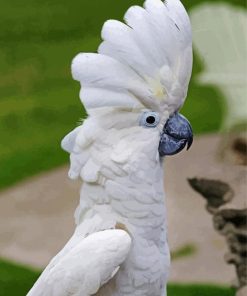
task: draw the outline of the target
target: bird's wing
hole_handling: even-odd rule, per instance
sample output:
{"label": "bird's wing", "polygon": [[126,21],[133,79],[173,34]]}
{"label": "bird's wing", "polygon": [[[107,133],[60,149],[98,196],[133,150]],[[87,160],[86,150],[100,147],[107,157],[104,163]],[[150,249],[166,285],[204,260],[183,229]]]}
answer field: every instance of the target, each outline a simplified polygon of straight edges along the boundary
{"label": "bird's wing", "polygon": [[99,290],[101,286],[105,284],[116,274],[121,264],[125,261],[131,246],[131,239],[126,231],[113,229],[94,233],[83,239],[62,256],[55,257],[43,272],[41,276],[27,296],[52,296],[56,295],[63,296],[74,295],[87,296],[95,294]]}
{"label": "bird's wing", "polygon": [[125,23],[114,20],[110,20],[105,23],[102,30],[103,41],[98,50],[99,54],[83,53],[76,56],[72,63],[72,72],[74,79],[79,81],[82,86],[80,97],[89,113],[91,109],[101,107],[128,107],[133,108],[142,106],[155,110],[173,112],[180,108],[185,99],[191,74],[192,64],[192,36],[189,18],[183,6],[179,0],[168,0],[164,2],[160,0],[145,0],[144,7],[132,6],[124,16]]}

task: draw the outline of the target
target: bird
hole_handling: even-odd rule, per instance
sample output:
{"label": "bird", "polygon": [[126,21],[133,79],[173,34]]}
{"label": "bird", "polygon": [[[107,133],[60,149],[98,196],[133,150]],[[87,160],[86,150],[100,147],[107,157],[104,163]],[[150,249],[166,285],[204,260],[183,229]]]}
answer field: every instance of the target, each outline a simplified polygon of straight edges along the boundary
{"label": "bird", "polygon": [[193,65],[191,24],[187,13],[180,0],[146,0],[143,6],[133,6],[128,9],[124,17],[124,22],[109,20],[104,23],[102,31],[102,40],[97,53],[79,53],[72,61],[72,77],[81,84],[80,98],[87,112],[88,117],[62,140],[62,148],[70,154],[70,167],[68,175],[71,179],[81,179],[80,200],[75,213],[75,232],[62,250],[52,259],[30,291],[27,296],[67,296],[71,295],[86,296],[165,296],[170,264],[170,254],[167,236],[167,215],[165,202],[163,162],[166,157],[177,154],[185,148],[189,149],[193,141],[193,131],[190,123],[179,111],[186,98]]}

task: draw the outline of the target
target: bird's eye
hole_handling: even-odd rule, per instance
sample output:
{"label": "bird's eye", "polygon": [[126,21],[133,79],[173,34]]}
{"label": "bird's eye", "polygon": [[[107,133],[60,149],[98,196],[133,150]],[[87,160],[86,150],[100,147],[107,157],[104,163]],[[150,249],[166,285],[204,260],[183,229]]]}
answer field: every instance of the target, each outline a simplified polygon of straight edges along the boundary
{"label": "bird's eye", "polygon": [[141,126],[154,128],[155,127],[159,124],[160,118],[159,119],[159,114],[155,112],[144,112],[141,116],[140,120],[140,124]]}

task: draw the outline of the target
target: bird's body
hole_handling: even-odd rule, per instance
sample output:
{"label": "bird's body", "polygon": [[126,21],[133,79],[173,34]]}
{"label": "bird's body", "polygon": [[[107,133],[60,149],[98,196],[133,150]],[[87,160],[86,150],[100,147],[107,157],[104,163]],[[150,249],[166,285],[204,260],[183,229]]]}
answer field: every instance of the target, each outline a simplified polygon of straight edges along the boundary
{"label": "bird's body", "polygon": [[75,213],[76,225],[75,233],[61,252],[52,260],[28,295],[33,296],[87,296],[91,295],[102,296],[165,296],[170,260],[167,238],[166,213],[164,197],[163,174],[163,156],[177,153],[192,142],[192,132],[188,121],[177,113],[185,98],[191,73],[192,61],[191,33],[188,16],[179,0],[171,0],[164,3],[159,0],[146,0],[144,9],[137,6],[131,7],[125,16],[128,25],[115,21],[107,21],[102,32],[103,42],[99,48],[99,54],[79,54],[72,63],[73,78],[81,82],[82,88],[80,95],[89,115],[83,124],[66,136],[61,146],[70,153],[71,161],[69,176],[73,179],[81,178],[83,182],[80,194],[80,203]]}
{"label": "bird's body", "polygon": [[[166,214],[164,200],[163,177],[163,170],[162,161],[157,154],[159,133],[145,129],[140,139],[139,127],[132,127],[131,119],[127,128],[116,129],[116,126],[109,134],[110,126],[115,117],[118,122],[122,120],[125,125],[126,111],[119,111],[114,114],[102,112],[98,116],[98,126],[94,126],[94,131],[89,132],[94,141],[87,152],[91,157],[80,172],[84,181],[81,190],[80,204],[77,209],[76,214],[77,230],[83,229],[83,234],[86,232],[91,233],[87,225],[94,225],[93,232],[108,229],[123,229],[129,234],[132,240],[132,246],[127,259],[121,266],[119,271],[113,278],[108,285],[102,288],[99,295],[112,295],[117,296],[124,295],[163,296],[167,277],[170,258],[167,241],[166,226]],[[70,175],[77,178],[76,170],[73,166],[73,159]],[[138,136],[140,141],[135,145],[131,145]],[[156,149],[149,145],[154,142],[158,143]],[[105,117],[112,118],[105,126]],[[85,129],[90,123],[90,119],[84,123]],[[139,115],[133,112],[133,121]],[[82,155],[76,155],[82,160]]]}
{"label": "bird's body", "polygon": [[[120,133],[116,129],[114,139],[118,144],[114,145],[107,136],[108,130],[101,125],[98,130],[94,125],[94,130],[101,137],[97,136],[95,142],[84,153],[92,155],[85,164],[81,163],[83,169],[78,167],[78,171],[84,177],[80,195],[80,203],[75,214],[77,226],[75,233],[63,250],[57,256],[61,258],[82,240],[95,233],[113,229],[118,229],[126,232],[131,239],[131,247],[125,261],[115,275],[95,293],[95,295],[107,296],[137,295],[150,296],[156,296],[165,295],[165,283],[168,276],[170,257],[167,241],[166,226],[166,213],[164,201],[163,177],[163,169],[162,162],[156,153],[152,153],[149,143],[154,141],[158,143],[159,133],[154,133],[147,128],[143,134],[141,145],[130,146],[136,136],[134,132],[129,134],[129,127]],[[73,164],[77,165],[78,161],[73,158],[77,156],[82,160],[83,156],[79,154],[72,156],[72,165],[69,176],[76,178],[76,169]],[[94,295],[94,294],[83,294],[80,290],[80,294],[59,294],[62,292],[55,292],[47,295]],[[118,112],[115,116],[124,118],[124,112]],[[41,292],[37,296],[42,295],[42,289],[37,285],[36,290]],[[78,267],[78,274],[81,267],[74,264],[75,271]],[[90,119],[84,123],[84,128],[90,123]],[[78,134],[84,132],[78,128]],[[67,274],[66,266],[63,273]],[[94,136],[93,130],[89,135]],[[87,258],[83,258],[83,265]],[[148,145],[143,145],[143,140]],[[64,287],[61,291],[67,291]],[[64,282],[59,285],[60,289]],[[135,128],[137,134],[139,129]]]}

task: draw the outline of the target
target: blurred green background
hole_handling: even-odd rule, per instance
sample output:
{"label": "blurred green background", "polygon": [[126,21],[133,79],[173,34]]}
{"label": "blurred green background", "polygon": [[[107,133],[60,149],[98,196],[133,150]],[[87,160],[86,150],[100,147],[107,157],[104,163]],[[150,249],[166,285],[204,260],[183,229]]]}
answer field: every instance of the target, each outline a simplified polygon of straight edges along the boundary
{"label": "blurred green background", "polygon": [[[78,52],[95,52],[100,42],[100,33],[102,25],[106,19],[121,19],[128,7],[134,4],[142,5],[143,1],[133,0],[21,0],[1,0],[0,19],[0,166],[0,190],[37,173],[56,167],[68,161],[68,156],[60,147],[61,138],[74,128],[79,120],[86,116],[82,105],[79,100],[79,84],[72,80],[70,69],[71,60]],[[195,77],[203,71],[204,66],[195,51],[195,63],[187,101],[182,111],[191,122],[197,134],[219,131],[226,112],[225,97],[215,85],[200,85]],[[24,295],[37,276],[37,272],[2,261],[0,261],[0,295]],[[234,295],[229,289],[211,287],[211,288],[200,287],[198,295],[198,287],[170,286],[171,295],[193,295],[197,296],[216,295]],[[183,0],[185,7],[189,10],[202,3],[208,3],[223,2],[246,9],[246,0],[226,0],[222,1],[208,0]]]}
{"label": "blurred green background", "polygon": [[[25,296],[39,276],[40,272],[11,262],[5,261],[0,261],[0,296]],[[169,284],[168,289],[168,295],[173,296],[234,296],[236,292],[232,289],[228,288],[219,286],[202,284],[204,285],[180,284]],[[53,296],[59,296],[58,294]]]}

